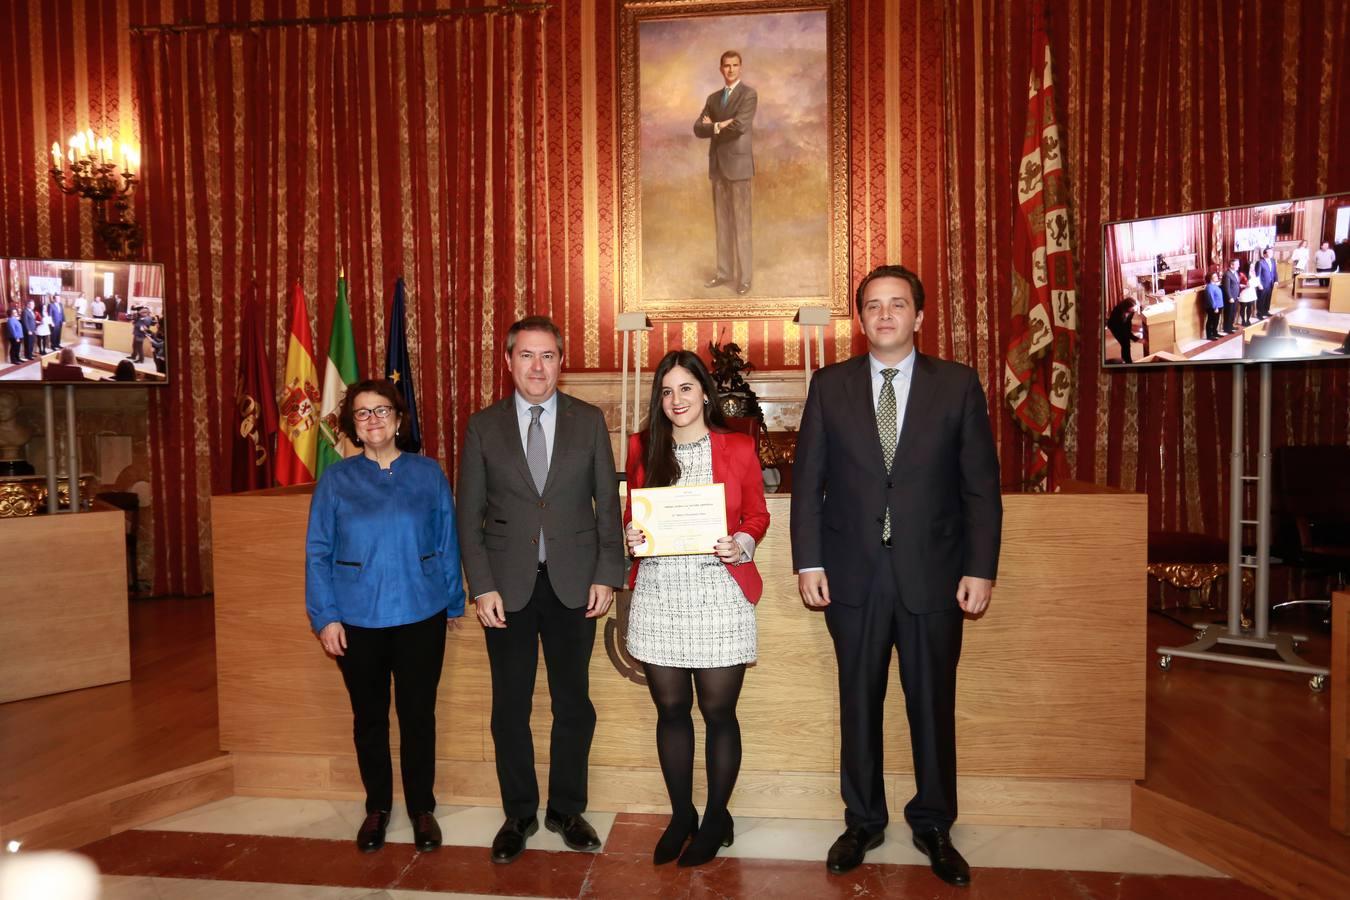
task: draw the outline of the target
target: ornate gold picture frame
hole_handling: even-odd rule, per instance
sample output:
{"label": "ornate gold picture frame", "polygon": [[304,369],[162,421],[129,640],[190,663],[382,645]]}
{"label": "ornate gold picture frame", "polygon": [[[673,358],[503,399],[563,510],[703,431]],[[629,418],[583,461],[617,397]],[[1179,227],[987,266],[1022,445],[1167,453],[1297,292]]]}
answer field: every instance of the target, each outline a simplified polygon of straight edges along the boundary
{"label": "ornate gold picture frame", "polygon": [[658,0],[622,4],[620,29],[621,304],[623,311],[642,311],[654,319],[733,319],[790,317],[803,305],[826,306],[835,315],[848,315],[848,135],[846,7],[842,0]]}

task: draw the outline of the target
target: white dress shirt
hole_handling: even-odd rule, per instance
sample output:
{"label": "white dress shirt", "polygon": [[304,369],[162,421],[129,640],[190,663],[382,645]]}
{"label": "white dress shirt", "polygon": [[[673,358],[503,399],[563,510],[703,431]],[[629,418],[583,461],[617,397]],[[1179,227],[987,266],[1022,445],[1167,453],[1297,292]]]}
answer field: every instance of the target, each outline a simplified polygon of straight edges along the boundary
{"label": "white dress shirt", "polygon": [[1336,255],[1333,249],[1329,249],[1323,250],[1319,249],[1315,258],[1317,267],[1319,271],[1329,271],[1335,269],[1336,259]]}
{"label": "white dress shirt", "polygon": [[546,457],[550,466],[553,454],[557,421],[557,391],[555,390],[546,401],[536,404],[530,402],[517,391],[514,395],[522,450],[528,455],[528,431],[532,416],[530,410],[532,406],[537,405],[543,407],[540,420],[544,435],[546,447]]}

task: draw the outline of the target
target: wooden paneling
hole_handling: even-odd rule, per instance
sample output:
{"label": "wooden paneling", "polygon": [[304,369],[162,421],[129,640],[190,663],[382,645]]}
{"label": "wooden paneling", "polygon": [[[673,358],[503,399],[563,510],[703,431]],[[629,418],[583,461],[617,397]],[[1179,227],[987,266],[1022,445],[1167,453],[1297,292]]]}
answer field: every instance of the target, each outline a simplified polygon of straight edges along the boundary
{"label": "wooden paneling", "polygon": [[1334,897],[1350,897],[1350,875],[1289,845],[1239,824],[1162,794],[1141,785],[1134,788],[1131,829],[1276,896],[1317,900]]}
{"label": "wooden paneling", "polygon": [[1350,592],[1341,591],[1333,594],[1332,659],[1329,689],[1331,693],[1330,726],[1330,824],[1338,831],[1350,834]]}
{"label": "wooden paneling", "polygon": [[72,849],[146,823],[231,796],[234,792],[233,762],[229,756],[223,755],[213,759],[165,772],[73,801],[18,820],[0,825],[0,841],[20,840],[25,850],[50,849]]}
{"label": "wooden paneling", "polygon": [[125,514],[118,510],[64,515],[0,519],[0,546],[6,547],[13,564],[0,601],[0,703],[130,679],[125,547]]}
{"label": "wooden paneling", "polygon": [[[1144,772],[1145,499],[1141,494],[1008,495],[1002,563],[993,604],[982,620],[967,624],[961,671],[958,722],[963,820],[1123,826],[1128,818],[1128,784]],[[339,674],[308,630],[303,607],[303,545],[309,496],[304,491],[273,491],[213,498],[218,676],[222,748],[237,753],[240,790],[311,795],[351,792],[359,782],[351,762],[350,710]],[[739,712],[746,751],[735,804],[763,815],[838,815],[838,697],[833,651],[821,615],[805,609],[798,599],[788,546],[789,497],[773,496],[768,501],[774,524],[756,554],[767,588],[758,608],[760,661],[748,674]],[[654,750],[655,715],[647,690],[618,672],[609,652],[621,628],[612,620],[597,632],[590,684],[599,719],[592,755],[592,807],[632,810],[661,809],[665,801]],[[437,706],[442,803],[498,803],[489,730],[490,688],[483,637],[471,618],[451,631]],[[893,671],[887,715],[887,770],[897,802],[911,792],[909,743],[898,672]],[[549,721],[547,683],[541,660],[534,714],[537,753],[546,754]]]}

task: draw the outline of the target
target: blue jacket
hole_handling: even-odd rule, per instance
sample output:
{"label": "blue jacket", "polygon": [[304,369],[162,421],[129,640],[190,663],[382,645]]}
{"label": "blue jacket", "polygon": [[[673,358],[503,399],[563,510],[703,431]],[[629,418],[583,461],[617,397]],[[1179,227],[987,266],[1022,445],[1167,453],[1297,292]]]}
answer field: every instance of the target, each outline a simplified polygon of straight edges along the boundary
{"label": "blue jacket", "polygon": [[1223,294],[1218,284],[1208,283],[1206,288],[1209,310],[1214,311],[1222,309],[1224,305]]}
{"label": "blue jacket", "polygon": [[58,299],[50,304],[49,308],[50,312],[50,323],[53,327],[60,326],[64,323],[64,311],[62,301]]}
{"label": "blue jacket", "polygon": [[306,610],[315,633],[335,621],[362,627],[389,627],[421,621],[443,611],[456,618],[464,612],[464,596],[454,502],[448,481],[435,459],[403,452],[386,471],[361,454],[326,468],[317,485],[311,502],[307,537]]}
{"label": "blue jacket", "polygon": [[7,325],[9,336],[16,342],[22,340],[24,331],[20,318],[16,317],[7,317]]}
{"label": "blue jacket", "polygon": [[1277,279],[1277,269],[1274,261],[1263,258],[1257,261],[1256,270],[1257,274],[1261,282],[1263,289],[1268,290],[1272,289]]}

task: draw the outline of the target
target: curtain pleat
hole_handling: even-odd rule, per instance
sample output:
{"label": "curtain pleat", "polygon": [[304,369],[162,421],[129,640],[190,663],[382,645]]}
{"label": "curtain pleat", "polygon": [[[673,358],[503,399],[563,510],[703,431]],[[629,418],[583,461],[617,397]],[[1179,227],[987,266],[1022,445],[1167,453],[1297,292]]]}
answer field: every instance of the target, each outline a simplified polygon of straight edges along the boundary
{"label": "curtain pleat", "polygon": [[537,81],[523,74],[522,63],[542,53],[538,16],[501,15],[220,32],[144,33],[134,39],[142,113],[150,255],[165,263],[171,334],[169,366],[177,377],[150,401],[157,543],[156,592],[195,594],[210,590],[208,497],[230,486],[229,430],[233,410],[242,302],[253,289],[263,301],[275,375],[281,377],[287,328],[285,294],[297,280],[304,287],[320,354],[327,348],[339,269],[346,270],[360,372],[382,375],[388,304],[397,277],[407,280],[409,341],[421,405],[424,451],[454,471],[456,444],[469,414],[501,393],[497,348],[532,272],[530,249]]}

